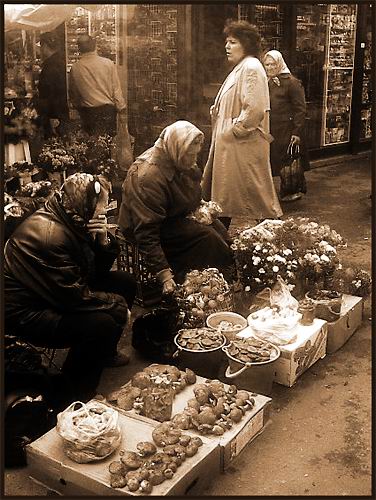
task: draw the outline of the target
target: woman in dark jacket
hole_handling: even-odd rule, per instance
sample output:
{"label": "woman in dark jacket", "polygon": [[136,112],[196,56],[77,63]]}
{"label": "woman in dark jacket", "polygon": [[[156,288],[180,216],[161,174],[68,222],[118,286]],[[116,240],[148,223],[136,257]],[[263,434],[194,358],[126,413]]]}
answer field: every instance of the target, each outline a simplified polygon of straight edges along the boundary
{"label": "woman in dark jacket", "polygon": [[[304,170],[309,170],[310,167],[304,137],[304,128],[306,112],[306,106],[304,89],[299,80],[292,76],[280,52],[276,50],[271,50],[264,55],[264,65],[269,81],[270,107],[271,107],[270,118],[270,131],[275,140],[271,144],[270,154],[273,176],[279,176],[281,168],[285,163],[287,158],[287,150],[291,142],[294,145],[299,145],[300,155]],[[282,198],[283,201],[292,201],[301,197],[302,193],[296,193],[290,197]],[[306,192],[305,188],[302,192]]]}
{"label": "woman in dark jacket", "polygon": [[18,226],[5,245],[4,258],[5,323],[7,331],[37,346],[53,348],[71,348],[63,365],[63,387],[65,394],[62,398],[66,403],[75,399],[88,399],[94,396],[104,366],[119,366],[127,362],[125,355],[117,352],[117,344],[124,329],[135,294],[135,283],[133,277],[124,272],[110,271],[118,250],[115,238],[107,232],[106,215],[110,185],[105,179],[84,173],[77,173],[67,178],[60,191]]}
{"label": "woman in dark jacket", "polygon": [[196,163],[198,153],[202,146],[204,135],[198,128],[186,121],[178,121],[165,128],[153,147],[144,152],[132,165],[123,184],[123,199],[120,210],[119,225],[126,236],[135,239],[141,251],[145,252],[148,265],[163,287],[163,293],[171,293],[178,282],[183,282],[186,273],[193,269],[203,269],[209,267],[217,267],[229,281],[232,277],[233,265],[232,253],[227,241],[227,233],[222,223],[216,219],[211,225],[205,225],[186,217],[199,206],[202,198],[200,183],[202,173]]}

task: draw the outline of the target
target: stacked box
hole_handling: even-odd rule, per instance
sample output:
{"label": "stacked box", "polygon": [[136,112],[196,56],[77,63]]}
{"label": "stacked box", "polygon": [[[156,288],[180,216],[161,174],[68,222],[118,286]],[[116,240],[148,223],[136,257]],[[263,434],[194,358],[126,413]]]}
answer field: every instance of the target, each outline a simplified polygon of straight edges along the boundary
{"label": "stacked box", "polygon": [[357,329],[360,325],[362,321],[363,309],[364,304],[362,297],[353,296],[344,294],[343,296],[340,317],[336,321],[328,323],[327,348],[327,353],[330,354],[335,352],[344,345]]}
{"label": "stacked box", "polygon": [[297,338],[295,342],[288,344],[279,347],[281,351],[281,356],[274,362],[275,374],[275,381],[280,384],[291,387],[301,375],[317,361],[326,356],[327,330],[327,321],[315,318],[311,325],[301,325],[300,323],[295,327]]}
{"label": "stacked box", "polygon": [[[264,429],[269,416],[269,405],[272,399],[262,395],[252,394],[256,405],[249,411],[247,411],[245,415],[239,423],[235,424],[221,436],[205,435],[208,440],[220,447],[221,455],[219,466],[220,471],[224,471],[239,454],[247,444],[254,440]],[[196,384],[186,386],[184,390],[177,394],[174,399],[172,411],[172,417],[178,413],[182,412],[185,407],[188,400],[194,398],[194,389],[195,385],[204,383],[206,379],[199,376],[197,376]],[[143,416],[132,410],[128,411],[120,409],[115,405],[111,405],[121,413],[130,417],[144,422],[154,426],[160,423]],[[197,433],[192,429],[190,433],[198,435],[202,437],[201,433]],[[230,386],[225,384],[226,388]]]}
{"label": "stacked box", "polygon": [[[137,496],[139,493],[130,492],[126,487],[115,489],[110,486],[110,475],[108,467],[111,462],[120,458],[119,453],[121,449],[126,450],[137,451],[136,446],[139,441],[152,441],[153,425],[124,415],[119,412],[119,423],[122,433],[122,441],[120,447],[110,456],[102,460],[85,464],[80,464],[71,460],[63,453],[63,441],[54,428],[43,436],[27,446],[28,471],[31,478],[49,489],[65,496],[90,495],[106,496],[115,495]],[[209,479],[217,473],[220,461],[220,449],[217,442],[202,436],[203,445],[198,449],[197,454],[185,460],[171,479],[165,481],[161,484],[153,487],[152,495],[163,496],[182,496],[188,494],[198,494],[207,484]]]}

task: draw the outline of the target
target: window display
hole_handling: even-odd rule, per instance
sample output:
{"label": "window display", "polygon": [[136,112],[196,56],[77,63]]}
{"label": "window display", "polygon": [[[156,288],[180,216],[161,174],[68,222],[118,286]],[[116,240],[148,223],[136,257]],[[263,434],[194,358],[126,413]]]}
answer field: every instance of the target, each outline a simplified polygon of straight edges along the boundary
{"label": "window display", "polygon": [[262,36],[262,46],[265,51],[276,49],[283,52],[285,48],[285,44],[286,40],[284,32],[284,16],[283,5],[262,5],[258,4],[254,5],[250,4],[240,4],[238,7],[238,16],[239,20],[246,20],[258,27]]}
{"label": "window display", "polygon": [[67,71],[70,71],[71,66],[78,61],[79,57],[79,53],[77,43],[77,39],[81,34],[90,33],[89,26],[89,12],[81,7],[77,7],[71,17],[70,20],[66,22],[66,42],[67,64]]}
{"label": "window display", "polygon": [[119,6],[109,4],[111,5],[102,5],[101,8],[96,11],[89,14],[89,21],[91,36],[95,37],[97,41],[97,51],[99,55],[111,59],[115,64],[117,61],[117,56],[118,38],[116,32],[116,24],[117,10]]}
{"label": "window display", "polygon": [[362,96],[361,123],[360,140],[370,139],[372,136],[372,130],[371,126],[372,122],[372,52],[372,27],[371,10],[372,6],[370,6],[369,18],[368,20],[366,34],[366,39],[364,43],[363,73]]}
{"label": "window display", "polygon": [[307,144],[309,148],[316,148],[320,147],[321,141],[321,134],[323,107],[324,73],[325,53],[325,48],[327,44],[327,33],[329,18],[328,11],[329,5],[320,4],[316,5],[308,4],[303,4],[296,7],[297,21],[296,44],[296,66],[294,74],[302,82],[305,92],[307,108],[307,128],[310,132],[307,136]]}
{"label": "window display", "polygon": [[23,97],[30,98],[34,96],[36,91],[40,70],[40,62],[39,47],[36,46],[36,41],[39,36],[39,32],[35,31],[28,31],[16,30],[5,34],[5,44],[7,49],[4,53],[4,89],[6,98],[19,98]]}
{"label": "window display", "polygon": [[178,6],[169,4],[163,5],[136,4],[132,6],[128,13],[127,33],[128,37],[127,49],[128,77],[129,127],[136,139],[135,143],[138,151],[143,151],[152,145],[160,133],[166,125],[176,120],[177,114],[177,76],[178,54],[177,48]]}
{"label": "window display", "polygon": [[348,4],[330,4],[329,9],[329,22],[327,26],[328,42],[326,47],[324,93],[324,107],[321,146],[348,142],[349,138],[351,111],[352,87],[353,79],[355,48],[356,18],[357,6]]}

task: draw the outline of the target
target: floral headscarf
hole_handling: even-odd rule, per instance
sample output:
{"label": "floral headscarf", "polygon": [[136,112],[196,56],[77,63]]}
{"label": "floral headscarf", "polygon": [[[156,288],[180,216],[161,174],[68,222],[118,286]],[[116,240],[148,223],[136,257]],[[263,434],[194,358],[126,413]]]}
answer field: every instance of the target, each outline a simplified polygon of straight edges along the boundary
{"label": "floral headscarf", "polygon": [[191,143],[198,137],[204,138],[204,133],[191,123],[183,120],[180,120],[166,127],[161,133],[154,145],[154,147],[162,149],[165,154],[171,159],[179,171],[179,169],[181,160]]}
{"label": "floral headscarf", "polygon": [[61,204],[66,212],[78,226],[84,227],[93,216],[102,188],[104,188],[110,191],[110,185],[103,177],[81,172],[72,175],[67,178],[63,184],[60,191],[60,196]]}
{"label": "floral headscarf", "polygon": [[[291,73],[286,63],[283,58],[282,54],[279,51],[275,50],[271,50],[266,53],[264,57],[264,62],[268,56],[272,58],[275,62],[277,65],[277,75],[284,74],[291,74]],[[278,76],[276,76],[271,78],[279,87],[280,83]]]}

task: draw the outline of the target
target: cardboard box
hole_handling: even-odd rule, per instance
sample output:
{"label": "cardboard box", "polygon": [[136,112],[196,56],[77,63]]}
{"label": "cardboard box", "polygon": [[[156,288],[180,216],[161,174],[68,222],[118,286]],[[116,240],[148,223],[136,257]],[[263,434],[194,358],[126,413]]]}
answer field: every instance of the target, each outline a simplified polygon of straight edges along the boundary
{"label": "cardboard box", "polygon": [[[221,451],[220,472],[228,467],[235,457],[239,455],[243,448],[257,437],[263,431],[269,416],[269,405],[271,398],[262,395],[254,394],[255,404],[253,408],[245,414],[241,421],[235,425],[221,436],[204,435],[209,441],[220,446]],[[172,413],[172,417],[178,413],[182,412],[186,406],[187,401],[194,397],[194,385],[187,385],[184,390],[176,395],[173,404]],[[158,422],[143,416],[133,410],[127,411],[120,409],[114,405],[117,410],[127,416],[155,426]],[[196,384],[204,383],[206,379],[199,376],[197,376]],[[202,437],[201,433],[196,432],[192,429],[190,433],[198,435]]]}
{"label": "cardboard box", "polygon": [[299,324],[295,327],[297,335],[297,339],[295,342],[279,347],[281,351],[281,356],[274,362],[275,374],[275,382],[286,386],[291,387],[302,374],[317,361],[321,358],[325,357],[326,353],[327,331],[327,321],[315,318],[311,325],[304,326]]}
{"label": "cardboard box", "polygon": [[360,297],[348,295],[344,294],[341,309],[341,313],[339,319],[334,322],[329,322],[328,325],[327,346],[326,351],[330,354],[335,352],[342,347],[353,334],[361,324],[364,305],[363,299]]}
{"label": "cardboard box", "polygon": [[[136,451],[136,444],[141,441],[152,441],[152,425],[128,417],[119,413],[119,424],[122,431],[122,442],[119,448],[109,457],[99,461],[86,464],[78,464],[68,458],[64,453],[62,439],[54,428],[43,436],[27,446],[27,455],[29,474],[32,479],[49,489],[66,496],[89,495],[108,496],[117,495],[136,496],[140,493],[130,492],[127,488],[115,489],[110,486],[110,474],[107,468],[111,462],[119,459],[119,451],[123,449]],[[171,479],[153,487],[152,495],[162,496],[169,495],[177,496],[195,493],[199,493],[207,483],[218,471],[220,460],[220,451],[218,443],[203,437],[203,444],[196,455],[185,460]]]}

